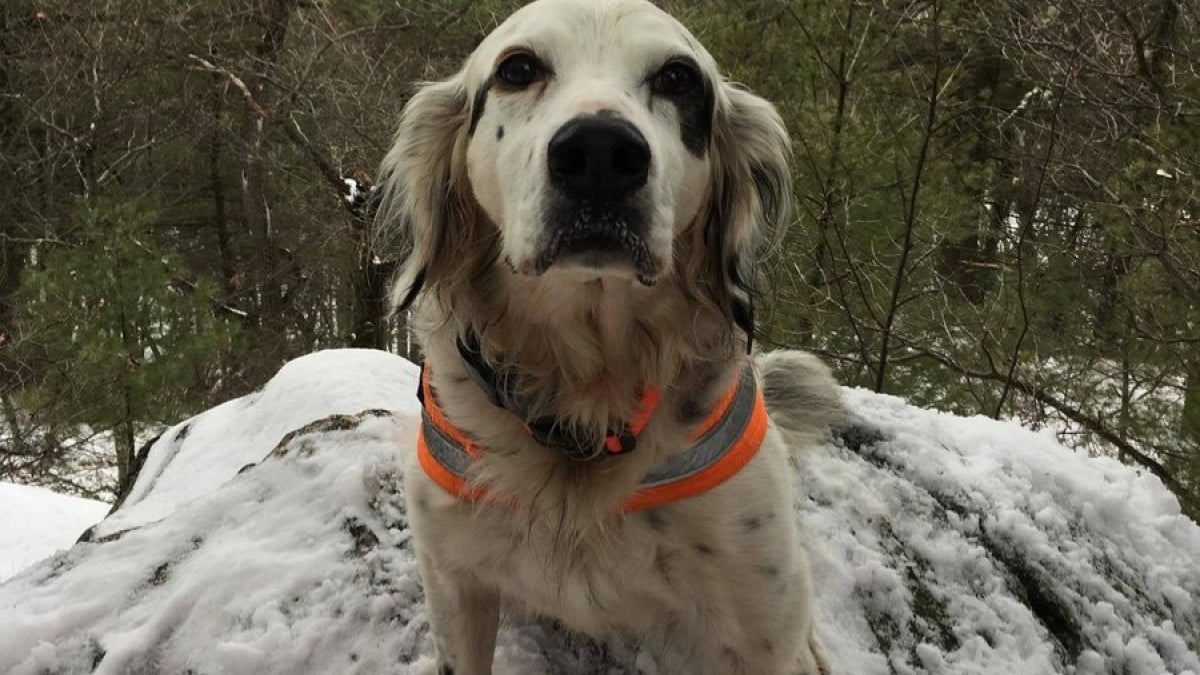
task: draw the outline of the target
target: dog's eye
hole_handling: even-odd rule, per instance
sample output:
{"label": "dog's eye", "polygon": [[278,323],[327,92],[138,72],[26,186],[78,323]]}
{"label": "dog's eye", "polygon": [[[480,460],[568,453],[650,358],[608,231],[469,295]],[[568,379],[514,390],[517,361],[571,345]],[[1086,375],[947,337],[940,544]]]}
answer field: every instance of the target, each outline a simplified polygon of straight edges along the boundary
{"label": "dog's eye", "polygon": [[690,93],[698,87],[700,79],[699,74],[693,66],[685,62],[679,61],[672,61],[663,66],[652,78],[651,85],[653,92],[658,94],[675,96]]}
{"label": "dog's eye", "polygon": [[507,57],[500,63],[496,71],[497,77],[506,84],[516,88],[523,88],[542,78],[545,73],[545,67],[537,58],[530,54],[522,52],[518,52]]}

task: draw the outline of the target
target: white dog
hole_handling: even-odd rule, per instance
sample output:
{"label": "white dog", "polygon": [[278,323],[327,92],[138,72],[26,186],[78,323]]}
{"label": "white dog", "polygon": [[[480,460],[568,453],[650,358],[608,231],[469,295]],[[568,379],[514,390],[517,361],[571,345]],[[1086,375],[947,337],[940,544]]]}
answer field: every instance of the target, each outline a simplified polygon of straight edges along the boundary
{"label": "white dog", "polygon": [[501,610],[550,616],[572,630],[595,636],[625,635],[655,657],[657,673],[782,675],[830,673],[813,626],[807,565],[797,540],[789,453],[821,433],[840,408],[828,369],[803,352],[777,352],[751,360],[753,264],[763,230],[783,226],[789,201],[788,136],[772,105],[722,80],[712,56],[680,24],[645,0],[538,0],[515,13],[484,40],[455,77],[423,87],[406,106],[393,147],[383,163],[382,231],[402,233],[412,249],[396,283],[396,304],[413,307],[426,362],[423,393],[426,413],[419,450],[406,468],[406,491],[441,673],[489,674]]}

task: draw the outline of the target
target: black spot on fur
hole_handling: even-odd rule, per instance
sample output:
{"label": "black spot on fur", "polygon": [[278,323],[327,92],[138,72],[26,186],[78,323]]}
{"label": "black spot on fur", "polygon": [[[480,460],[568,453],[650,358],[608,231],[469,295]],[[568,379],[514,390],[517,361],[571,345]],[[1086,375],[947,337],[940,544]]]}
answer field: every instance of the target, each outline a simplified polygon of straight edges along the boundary
{"label": "black spot on fur", "polygon": [[480,119],[485,109],[488,96],[493,81],[489,78],[479,89],[476,93],[472,104],[470,120],[468,130],[468,135],[473,135]]}
{"label": "black spot on fur", "polygon": [[711,556],[715,553],[711,546],[703,543],[699,543],[694,545],[694,549],[699,553],[706,556]]}
{"label": "black spot on fur", "polygon": [[184,423],[175,434],[174,439],[176,441],[181,441],[185,439],[188,435],[190,433],[191,427],[190,423]]}
{"label": "black spot on fur", "polygon": [[725,661],[736,666],[740,669],[743,664],[743,660],[739,653],[733,648],[726,645],[722,650],[722,656]]}
{"label": "black spot on fur", "polygon": [[704,418],[706,411],[698,397],[692,396],[688,396],[680,403],[679,414],[679,421],[684,424],[690,424],[698,422]]}
{"label": "black spot on fur", "polygon": [[656,571],[661,574],[665,581],[670,585],[670,573],[669,562],[671,554],[666,552],[660,547],[656,553],[654,564]]}
{"label": "black spot on fur", "polygon": [[761,639],[760,647],[763,652],[770,654],[774,653],[774,646],[772,642],[766,638]]}
{"label": "black spot on fur", "polygon": [[455,671],[453,667],[445,664],[439,665],[439,675],[455,675]]}
{"label": "black spot on fur", "polygon": [[497,129],[497,139],[498,141],[503,139],[504,135],[504,128],[501,124]]}
{"label": "black spot on fur", "polygon": [[656,509],[650,509],[645,512],[646,514],[647,521],[651,528],[661,533],[666,527],[666,520],[662,513]]}
{"label": "black spot on fur", "polygon": [[741,520],[742,527],[748,531],[753,532],[759,530],[765,524],[774,521],[777,514],[773,512],[768,512],[761,515],[749,516]]}
{"label": "black spot on fur", "polygon": [[758,571],[765,577],[769,579],[777,579],[780,577],[781,571],[779,567],[775,565],[762,565],[758,567]]}

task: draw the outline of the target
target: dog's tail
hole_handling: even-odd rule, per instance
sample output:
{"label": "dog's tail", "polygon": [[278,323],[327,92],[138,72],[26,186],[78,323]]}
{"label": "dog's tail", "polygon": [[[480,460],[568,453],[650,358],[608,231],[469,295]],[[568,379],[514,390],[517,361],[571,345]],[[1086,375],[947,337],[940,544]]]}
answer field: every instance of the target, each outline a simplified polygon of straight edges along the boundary
{"label": "dog's tail", "polygon": [[792,442],[815,440],[846,416],[836,383],[829,368],[811,353],[794,350],[778,350],[759,354],[756,358],[762,377],[764,400],[771,418],[782,431],[789,435],[800,435]]}

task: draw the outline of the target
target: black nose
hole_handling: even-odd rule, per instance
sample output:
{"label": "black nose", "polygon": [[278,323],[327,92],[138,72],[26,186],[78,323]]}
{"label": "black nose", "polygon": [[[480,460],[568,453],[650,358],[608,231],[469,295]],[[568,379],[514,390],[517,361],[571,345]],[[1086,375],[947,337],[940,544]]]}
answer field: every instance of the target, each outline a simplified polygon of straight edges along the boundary
{"label": "black nose", "polygon": [[549,143],[548,152],[549,171],[553,183],[570,196],[579,199],[608,199],[625,196],[646,184],[650,161],[650,149],[643,135],[630,122],[611,114],[600,114],[577,117],[568,122],[557,131]]}

